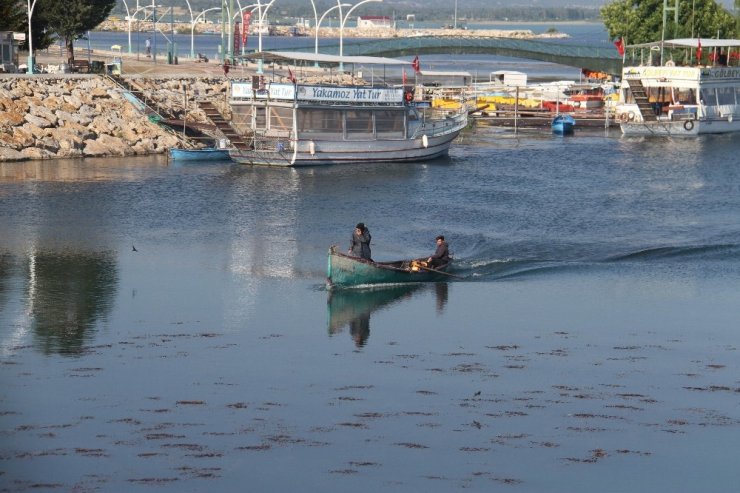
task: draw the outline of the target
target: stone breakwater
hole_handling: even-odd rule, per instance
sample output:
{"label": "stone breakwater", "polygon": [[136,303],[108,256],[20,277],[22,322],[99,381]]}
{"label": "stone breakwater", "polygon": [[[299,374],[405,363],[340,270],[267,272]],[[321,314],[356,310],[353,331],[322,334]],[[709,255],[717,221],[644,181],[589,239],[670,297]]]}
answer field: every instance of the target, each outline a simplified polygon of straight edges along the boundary
{"label": "stone breakwater", "polygon": [[152,122],[123,96],[121,89],[106,77],[81,75],[83,76],[9,76],[0,78],[0,161],[13,161],[34,159],[70,158],[94,156],[123,156],[162,153],[179,144],[179,135]]}

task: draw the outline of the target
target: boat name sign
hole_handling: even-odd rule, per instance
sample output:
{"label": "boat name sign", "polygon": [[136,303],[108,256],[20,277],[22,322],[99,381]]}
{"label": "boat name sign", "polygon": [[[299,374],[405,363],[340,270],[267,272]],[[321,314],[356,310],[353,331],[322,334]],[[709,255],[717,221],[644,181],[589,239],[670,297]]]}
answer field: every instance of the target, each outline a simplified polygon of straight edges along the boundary
{"label": "boat name sign", "polygon": [[231,88],[232,99],[252,99],[291,100],[297,99],[303,101],[345,103],[394,103],[398,104],[403,102],[403,89],[389,88],[391,89],[341,86],[319,86],[284,84],[269,84],[266,90],[254,90],[251,83],[245,82],[233,82]]}
{"label": "boat name sign", "polygon": [[401,103],[403,100],[403,89],[389,89],[354,87],[311,86],[310,86],[298,86],[298,99],[305,101],[336,102],[357,103]]}
{"label": "boat name sign", "polygon": [[625,78],[658,78],[663,77],[681,80],[689,80],[696,81],[700,79],[706,80],[711,79],[733,79],[740,78],[740,69],[736,68],[718,67],[708,68],[686,67],[631,67],[625,70],[624,75]]}

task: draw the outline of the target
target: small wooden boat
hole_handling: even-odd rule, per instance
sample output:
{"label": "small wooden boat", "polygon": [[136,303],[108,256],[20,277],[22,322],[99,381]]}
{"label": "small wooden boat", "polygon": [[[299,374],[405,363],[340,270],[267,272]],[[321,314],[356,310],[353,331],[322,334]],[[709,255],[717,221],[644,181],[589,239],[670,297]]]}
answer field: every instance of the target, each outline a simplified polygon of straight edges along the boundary
{"label": "small wooden boat", "polygon": [[445,272],[449,266],[449,263],[437,269],[433,269],[427,266],[425,262],[418,260],[405,260],[386,262],[375,262],[340,253],[337,246],[331,246],[328,255],[327,278],[327,287],[331,289],[352,286],[390,283],[431,282],[445,281],[457,276]]}
{"label": "small wooden boat", "polygon": [[231,160],[228,149],[213,148],[193,149],[182,149],[172,148],[169,152],[171,159],[175,161],[227,161]]}
{"label": "small wooden boat", "polygon": [[564,135],[573,133],[575,124],[575,120],[572,116],[568,115],[558,115],[553,118],[551,126],[552,126],[552,132],[556,134]]}

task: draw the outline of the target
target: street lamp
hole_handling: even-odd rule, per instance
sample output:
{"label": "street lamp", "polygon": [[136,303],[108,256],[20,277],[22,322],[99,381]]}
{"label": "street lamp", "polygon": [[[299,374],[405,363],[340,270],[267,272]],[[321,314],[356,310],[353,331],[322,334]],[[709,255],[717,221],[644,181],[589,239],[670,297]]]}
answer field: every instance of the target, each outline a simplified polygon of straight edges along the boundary
{"label": "street lamp", "polygon": [[[220,10],[220,7],[215,7],[204,10],[194,18],[193,17],[192,9],[190,13],[191,15],[191,42],[190,59],[195,58],[194,47],[194,30],[196,25],[201,17],[204,17],[207,12],[215,10]],[[189,1],[188,6],[190,9]]]}
{"label": "street lamp", "polygon": [[[343,32],[344,26],[351,13],[357,8],[362,5],[366,3],[374,2],[378,3],[382,3],[383,0],[363,0],[352,7],[344,16],[341,20],[340,27],[340,50],[339,54],[341,58],[343,55]],[[343,63],[340,58],[340,71],[343,71]],[[340,10],[340,16],[341,14],[341,8]]]}
{"label": "street lamp", "polygon": [[[152,8],[152,6],[148,5],[140,7],[139,8],[137,3],[137,8],[134,13],[128,16],[128,53],[131,54],[132,52],[132,44],[131,37],[132,23],[136,16],[140,11]],[[127,6],[127,14],[129,12]]]}
{"label": "street lamp", "polygon": [[33,69],[34,61],[33,57],[32,34],[32,28],[31,24],[33,12],[34,11],[37,0],[33,0],[31,4],[31,0],[27,0],[28,27],[28,42],[29,52],[27,64],[27,74],[33,74]]}
{"label": "street lamp", "polygon": [[[258,52],[261,53],[262,51],[262,32],[265,18],[270,7],[274,4],[275,0],[271,0],[265,7],[262,11],[262,3],[258,0],[259,17],[258,22]],[[258,62],[257,74],[262,74],[264,65],[264,59],[260,58]]]}
{"label": "street lamp", "polygon": [[[315,28],[315,54],[318,54],[318,35],[320,26],[322,22],[328,13],[338,8],[351,6],[351,4],[338,4],[325,11],[317,22]],[[341,17],[340,20],[341,22]]]}
{"label": "street lamp", "polygon": [[[259,4],[252,4],[242,7],[237,0],[239,7],[239,11],[232,17],[231,22],[234,23],[237,18],[242,19],[242,37],[245,37],[244,30],[248,28],[248,26],[245,26],[243,20],[243,12],[248,9],[251,9],[252,14],[259,6]],[[241,54],[244,55],[245,53],[245,47],[244,43],[241,43]]]}

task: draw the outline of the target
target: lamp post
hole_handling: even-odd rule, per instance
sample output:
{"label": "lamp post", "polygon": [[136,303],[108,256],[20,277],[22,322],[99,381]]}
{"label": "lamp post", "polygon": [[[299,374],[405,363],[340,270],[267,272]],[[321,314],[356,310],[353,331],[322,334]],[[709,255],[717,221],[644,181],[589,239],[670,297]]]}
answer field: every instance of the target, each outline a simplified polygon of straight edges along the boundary
{"label": "lamp post", "polygon": [[456,29],[457,29],[457,20],[458,4],[458,0],[455,0],[454,9],[454,23],[453,28]]}
{"label": "lamp post", "polygon": [[33,56],[32,31],[32,25],[31,27],[33,13],[37,0],[33,0],[33,3],[31,0],[27,0],[28,27],[28,43],[29,51],[27,65],[27,74],[33,74],[34,57]]}
{"label": "lamp post", "polygon": [[[193,18],[193,14],[192,10],[190,11],[191,17],[191,42],[190,59],[195,58],[194,47],[194,32],[195,26],[201,17],[204,17],[205,14],[210,11],[219,10],[219,7],[215,7],[204,10],[199,14]],[[189,1],[188,6],[190,9]]]}
{"label": "lamp post", "polygon": [[[137,7],[133,14],[128,15],[128,53],[131,54],[132,52],[132,46],[131,35],[132,25],[134,20],[136,16],[140,11],[152,8],[152,6],[148,5],[139,7],[137,2]],[[129,12],[127,7],[127,14]]]}
{"label": "lamp post", "polygon": [[[265,18],[270,7],[274,4],[275,0],[271,0],[265,7],[262,11],[262,3],[258,0],[259,17],[258,22],[258,52],[261,53],[262,51],[262,32]],[[260,58],[258,62],[257,74],[262,74],[264,65],[264,59]]]}
{"label": "lamp post", "polygon": [[337,4],[324,12],[317,22],[315,28],[315,54],[318,54],[318,35],[320,26],[322,22],[328,13],[338,8],[344,7],[351,6],[351,4]]}
{"label": "lamp post", "polygon": [[[344,26],[351,13],[357,8],[362,5],[366,3],[374,2],[378,3],[382,3],[383,0],[363,0],[356,4],[341,18],[340,25],[340,57],[344,56],[343,55],[343,32]],[[343,71],[343,63],[340,59],[340,71]],[[340,16],[341,14],[341,8],[340,10]]]}
{"label": "lamp post", "polygon": [[[248,26],[244,24],[243,17],[243,12],[248,9],[251,9],[252,14],[259,6],[259,4],[251,4],[244,7],[239,6],[239,11],[233,16],[232,21],[233,23],[238,18],[242,19],[242,37],[246,37],[244,30],[248,29]],[[244,43],[241,43],[241,54],[244,55],[245,53],[245,47]]]}

